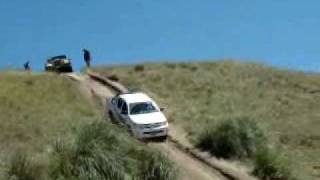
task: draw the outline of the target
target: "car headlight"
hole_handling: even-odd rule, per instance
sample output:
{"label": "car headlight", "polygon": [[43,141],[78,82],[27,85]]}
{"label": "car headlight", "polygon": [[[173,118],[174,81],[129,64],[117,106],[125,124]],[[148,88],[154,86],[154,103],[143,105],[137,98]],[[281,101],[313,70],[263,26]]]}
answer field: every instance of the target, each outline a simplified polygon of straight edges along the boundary
{"label": "car headlight", "polygon": [[62,62],[66,63],[69,63],[69,60],[65,60]]}
{"label": "car headlight", "polygon": [[167,125],[167,121],[163,121],[165,122],[161,122],[161,126],[163,126]]}
{"label": "car headlight", "polygon": [[144,127],[144,125],[142,124],[137,124],[133,123],[133,126],[138,129],[143,129]]}

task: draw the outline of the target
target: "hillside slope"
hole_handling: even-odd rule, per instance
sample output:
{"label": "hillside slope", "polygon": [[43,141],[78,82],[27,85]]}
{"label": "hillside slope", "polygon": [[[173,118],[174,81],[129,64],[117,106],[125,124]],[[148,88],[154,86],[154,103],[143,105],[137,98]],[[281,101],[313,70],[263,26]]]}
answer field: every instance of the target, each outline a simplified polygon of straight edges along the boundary
{"label": "hillside slope", "polygon": [[95,68],[96,71],[112,78],[119,78],[120,82],[128,86],[132,89],[141,89],[149,93],[163,106],[167,108],[166,112],[171,123],[183,127],[187,133],[190,141],[195,142],[199,135],[204,128],[221,120],[245,116],[258,122],[268,129],[269,135],[284,146],[290,157],[295,162],[294,166],[302,173],[306,173],[308,177],[315,178],[320,176],[319,168],[320,160],[317,155],[320,154],[320,115],[319,111],[320,103],[320,75],[286,71],[254,64],[248,64],[229,61],[221,62],[182,63],[174,64],[152,64],[132,66],[110,67],[104,67]]}
{"label": "hillside slope", "polygon": [[45,151],[44,146],[51,141],[53,137],[60,136],[67,136],[65,133],[70,131],[74,128],[81,122],[87,121],[98,114],[92,103],[83,98],[78,90],[77,85],[64,77],[51,74],[34,75],[30,74],[14,72],[2,72],[0,75],[0,127],[1,131],[0,138],[1,146],[6,148],[1,149],[2,153],[8,150],[10,151],[16,148],[22,148],[27,151],[40,152]]}
{"label": "hillside slope", "polygon": [[[0,117],[0,157],[2,168],[9,159],[9,158],[19,152],[32,155],[40,161],[46,161],[48,152],[50,151],[50,146],[59,138],[67,140],[82,123],[92,121],[93,117],[98,117],[98,113],[92,103],[82,97],[78,89],[76,84],[64,77],[51,74],[41,74],[37,75],[20,72],[0,72]],[[38,162],[41,164],[46,162]]]}

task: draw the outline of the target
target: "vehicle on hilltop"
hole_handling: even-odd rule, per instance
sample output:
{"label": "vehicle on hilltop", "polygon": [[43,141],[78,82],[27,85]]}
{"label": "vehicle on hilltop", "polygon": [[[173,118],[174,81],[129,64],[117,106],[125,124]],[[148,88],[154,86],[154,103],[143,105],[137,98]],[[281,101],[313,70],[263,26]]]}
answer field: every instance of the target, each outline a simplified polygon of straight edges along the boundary
{"label": "vehicle on hilltop", "polygon": [[61,73],[73,72],[72,63],[71,65],[71,60],[65,55],[58,55],[60,56],[56,56],[48,58],[45,64],[45,71]]}

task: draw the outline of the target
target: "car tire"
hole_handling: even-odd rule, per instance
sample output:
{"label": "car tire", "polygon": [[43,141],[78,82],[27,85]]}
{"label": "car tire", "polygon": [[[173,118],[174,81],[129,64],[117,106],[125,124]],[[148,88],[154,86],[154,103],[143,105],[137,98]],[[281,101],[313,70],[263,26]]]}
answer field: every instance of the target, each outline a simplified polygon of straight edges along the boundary
{"label": "car tire", "polygon": [[128,127],[128,133],[132,136],[134,137],[134,135],[133,131],[131,127]]}
{"label": "car tire", "polygon": [[73,72],[73,68],[71,67],[69,67],[68,70],[68,72],[72,73]]}
{"label": "car tire", "polygon": [[108,111],[108,113],[111,123],[116,124],[117,124],[114,117],[112,112],[110,111]]}
{"label": "car tire", "polygon": [[168,136],[166,135],[164,136],[159,137],[160,141],[164,142],[165,141],[167,140]]}

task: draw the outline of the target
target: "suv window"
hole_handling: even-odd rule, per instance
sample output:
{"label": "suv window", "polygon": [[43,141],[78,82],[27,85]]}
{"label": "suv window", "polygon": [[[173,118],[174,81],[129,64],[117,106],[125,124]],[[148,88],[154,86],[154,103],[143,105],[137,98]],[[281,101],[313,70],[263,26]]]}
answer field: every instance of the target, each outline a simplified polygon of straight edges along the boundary
{"label": "suv window", "polygon": [[119,110],[120,109],[123,103],[123,101],[120,97],[118,100],[117,106]]}
{"label": "suv window", "polygon": [[124,114],[128,114],[128,107],[126,102],[124,102],[121,109],[121,113]]}

